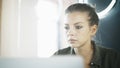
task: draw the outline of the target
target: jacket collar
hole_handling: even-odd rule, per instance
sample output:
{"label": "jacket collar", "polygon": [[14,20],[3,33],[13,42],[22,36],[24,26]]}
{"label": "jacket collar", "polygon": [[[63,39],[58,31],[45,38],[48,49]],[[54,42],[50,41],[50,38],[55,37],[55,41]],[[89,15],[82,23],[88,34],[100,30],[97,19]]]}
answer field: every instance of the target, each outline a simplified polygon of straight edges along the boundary
{"label": "jacket collar", "polygon": [[[92,40],[93,48],[94,52],[93,50],[93,56],[90,63],[92,63],[99,66],[101,65],[101,59],[102,61],[100,54],[101,54],[100,51],[100,46],[95,44],[94,40],[93,42]],[[75,52],[73,48],[71,48],[71,51],[72,55],[75,55]]]}
{"label": "jacket collar", "polygon": [[91,42],[93,43],[93,48],[94,52],[93,50],[93,56],[91,60],[91,63],[95,63],[93,64],[98,65],[100,66],[101,64],[101,60],[103,59],[101,59],[100,46],[95,44],[95,42]]}

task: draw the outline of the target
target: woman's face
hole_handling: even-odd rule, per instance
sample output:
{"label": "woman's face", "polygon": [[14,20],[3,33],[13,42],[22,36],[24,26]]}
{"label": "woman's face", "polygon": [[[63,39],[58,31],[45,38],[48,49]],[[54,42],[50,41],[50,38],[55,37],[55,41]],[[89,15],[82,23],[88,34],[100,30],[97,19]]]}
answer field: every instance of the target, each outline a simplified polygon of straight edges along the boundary
{"label": "woman's face", "polygon": [[64,24],[65,22],[65,27],[64,27],[66,31],[67,39],[68,43],[73,47],[76,48],[81,47],[88,43],[89,42],[91,42],[91,38],[96,32],[96,27],[94,26],[89,26],[89,24],[90,20],[89,22],[90,17],[89,17],[87,12],[71,12],[73,13],[69,13],[65,15]]}

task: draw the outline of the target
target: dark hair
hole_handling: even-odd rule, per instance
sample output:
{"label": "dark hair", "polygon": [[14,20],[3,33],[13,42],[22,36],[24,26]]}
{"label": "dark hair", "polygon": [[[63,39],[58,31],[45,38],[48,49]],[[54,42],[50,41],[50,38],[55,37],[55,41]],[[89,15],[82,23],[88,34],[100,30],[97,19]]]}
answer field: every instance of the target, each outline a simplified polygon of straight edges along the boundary
{"label": "dark hair", "polygon": [[80,3],[75,3],[77,4],[73,4],[68,7],[65,12],[67,14],[68,13],[77,12],[75,11],[82,12],[88,12],[90,17],[90,26],[94,25],[98,25],[99,19],[97,13],[96,13],[94,8],[91,6],[87,4],[82,3],[84,4]]}

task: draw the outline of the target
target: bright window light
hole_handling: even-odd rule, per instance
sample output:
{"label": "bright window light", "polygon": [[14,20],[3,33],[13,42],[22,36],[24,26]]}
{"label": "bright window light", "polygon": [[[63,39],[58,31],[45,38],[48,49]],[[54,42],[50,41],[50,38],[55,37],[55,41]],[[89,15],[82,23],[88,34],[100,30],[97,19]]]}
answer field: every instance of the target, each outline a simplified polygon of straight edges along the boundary
{"label": "bright window light", "polygon": [[80,4],[81,3],[88,3],[88,0],[78,0]]}
{"label": "bright window light", "polygon": [[38,37],[37,41],[38,45],[37,43],[38,47],[38,56],[41,57],[48,57],[50,56],[56,51],[57,47],[57,27],[58,13],[58,9],[57,5],[49,1],[41,0],[39,0],[36,6],[35,7],[37,15],[39,20],[38,19],[37,30],[37,39]]}
{"label": "bright window light", "polygon": [[79,0],[79,3],[84,3],[84,0]]}

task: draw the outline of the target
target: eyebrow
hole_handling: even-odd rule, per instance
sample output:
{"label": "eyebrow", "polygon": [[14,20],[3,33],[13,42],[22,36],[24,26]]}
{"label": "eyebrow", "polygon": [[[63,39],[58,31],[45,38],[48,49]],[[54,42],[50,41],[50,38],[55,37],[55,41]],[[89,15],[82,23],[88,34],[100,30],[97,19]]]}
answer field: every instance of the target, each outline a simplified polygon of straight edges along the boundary
{"label": "eyebrow", "polygon": [[69,24],[64,24],[67,25]]}
{"label": "eyebrow", "polygon": [[82,23],[82,22],[78,22],[73,25],[76,25],[80,23]]}
{"label": "eyebrow", "polygon": [[[81,22],[77,22],[73,24],[76,25],[80,23],[83,23]],[[70,24],[66,24],[64,25],[68,25]]]}

